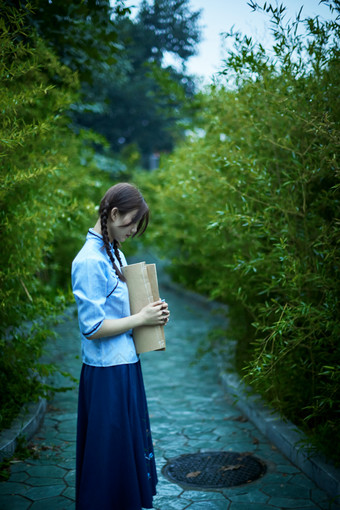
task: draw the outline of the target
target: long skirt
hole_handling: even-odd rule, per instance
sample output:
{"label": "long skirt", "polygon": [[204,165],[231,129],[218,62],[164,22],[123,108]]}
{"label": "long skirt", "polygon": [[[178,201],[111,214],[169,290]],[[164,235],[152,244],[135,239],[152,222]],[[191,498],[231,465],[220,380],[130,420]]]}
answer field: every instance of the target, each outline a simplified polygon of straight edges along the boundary
{"label": "long skirt", "polygon": [[79,391],[77,437],[76,490],[76,510],[141,510],[141,508],[152,508],[152,499],[156,492],[157,477],[152,442],[146,398],[140,363],[136,363],[106,367],[95,367],[84,364],[82,368]]}

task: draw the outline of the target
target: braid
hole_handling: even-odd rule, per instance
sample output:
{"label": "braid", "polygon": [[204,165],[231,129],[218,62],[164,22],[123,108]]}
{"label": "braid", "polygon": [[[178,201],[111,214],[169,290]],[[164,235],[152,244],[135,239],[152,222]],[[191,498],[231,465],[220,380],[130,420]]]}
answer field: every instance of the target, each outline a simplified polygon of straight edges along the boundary
{"label": "braid", "polygon": [[115,239],[113,243],[115,255],[120,264],[121,268],[123,264],[122,263],[122,259],[121,261],[120,254],[118,248],[118,243]]}
{"label": "braid", "polygon": [[[112,247],[108,232],[108,224],[111,225],[111,213],[114,207],[123,218],[129,213],[134,213],[134,217],[130,216],[128,225],[118,225],[121,226],[128,226],[134,224],[138,225],[132,237],[143,234],[147,227],[149,216],[149,209],[139,190],[134,186],[128,183],[118,183],[107,190],[101,201],[99,209],[99,216],[103,240],[106,252],[119,279],[126,282],[126,280],[120,269],[123,265],[119,250],[119,242],[114,239]],[[115,260],[119,263],[116,265]],[[112,249],[114,249],[114,256]]]}
{"label": "braid", "polygon": [[[112,263],[114,269],[119,279],[126,282],[125,278],[117,266],[111,251],[111,247],[110,243],[107,229],[108,213],[108,208],[103,208],[100,216],[101,226],[101,230],[104,243],[105,249]],[[123,266],[119,255],[118,246],[116,241],[114,241],[114,248],[115,254],[118,260],[119,260],[120,266]]]}

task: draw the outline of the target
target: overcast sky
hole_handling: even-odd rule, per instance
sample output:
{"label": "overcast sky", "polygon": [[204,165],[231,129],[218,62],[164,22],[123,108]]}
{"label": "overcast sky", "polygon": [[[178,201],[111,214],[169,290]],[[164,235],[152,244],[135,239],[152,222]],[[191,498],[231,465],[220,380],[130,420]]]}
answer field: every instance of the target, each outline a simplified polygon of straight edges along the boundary
{"label": "overcast sky", "polygon": [[[271,36],[267,17],[265,14],[252,11],[248,4],[248,0],[189,0],[193,11],[202,9],[201,21],[202,29],[202,41],[199,45],[198,50],[198,55],[189,59],[187,67],[189,72],[203,77],[206,83],[210,81],[212,76],[221,67],[221,63],[223,59],[223,53],[220,33],[227,32],[234,26],[234,30],[239,30],[245,35],[252,36],[256,41],[260,41],[265,46],[270,46]],[[329,17],[329,8],[322,4],[319,6],[319,0],[280,0],[279,4],[283,3],[287,9],[286,19],[293,17],[303,5],[303,13],[306,17],[317,14],[323,17]],[[139,0],[131,0],[126,2],[127,5],[139,5]],[[257,2],[263,6],[264,0]],[[271,3],[275,5],[277,1],[273,0]]]}
{"label": "overcast sky", "polygon": [[[223,53],[220,34],[229,31],[234,24],[234,30],[238,30],[246,35],[251,36],[257,41],[269,46],[271,39],[268,18],[264,13],[254,12],[247,4],[249,0],[190,0],[193,10],[203,9],[201,19],[201,23],[203,25],[203,39],[199,47],[199,54],[189,60],[188,67],[189,71],[195,74],[202,75],[208,80],[219,68],[223,59]],[[280,0],[279,4],[283,3],[287,9],[286,14],[287,19],[295,16],[303,5],[303,13],[306,17],[317,14],[324,17],[329,17],[329,8],[324,5],[319,5],[319,0]],[[263,5],[264,1],[258,3]],[[276,4],[275,0],[272,4]]]}

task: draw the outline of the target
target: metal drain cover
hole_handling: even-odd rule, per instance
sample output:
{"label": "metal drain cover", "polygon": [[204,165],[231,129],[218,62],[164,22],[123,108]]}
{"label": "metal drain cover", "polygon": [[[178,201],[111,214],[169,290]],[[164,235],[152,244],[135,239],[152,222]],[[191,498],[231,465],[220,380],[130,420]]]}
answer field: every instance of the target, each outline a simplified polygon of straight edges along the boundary
{"label": "metal drain cover", "polygon": [[249,453],[226,452],[222,451],[216,452],[217,451],[191,454],[185,454],[169,460],[162,470],[164,476],[171,481],[190,487],[206,489],[229,487],[240,485],[251,482],[263,476],[266,471],[266,467],[264,463]]}

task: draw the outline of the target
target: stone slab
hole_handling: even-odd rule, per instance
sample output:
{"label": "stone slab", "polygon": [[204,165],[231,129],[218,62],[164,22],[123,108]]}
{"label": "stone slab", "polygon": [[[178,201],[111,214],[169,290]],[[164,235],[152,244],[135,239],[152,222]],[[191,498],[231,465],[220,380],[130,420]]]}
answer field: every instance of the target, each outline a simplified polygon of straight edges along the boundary
{"label": "stone slab", "polygon": [[36,403],[31,403],[24,407],[17,418],[14,421],[11,427],[1,432],[0,437],[0,463],[6,458],[13,456],[16,448],[19,437],[23,437],[27,440],[31,439],[40,426],[45,414],[47,405],[45,399],[41,399]]}
{"label": "stone slab", "polygon": [[228,394],[235,398],[235,404],[242,412],[270,441],[276,445],[278,449],[316,483],[320,488],[324,490],[333,498],[337,498],[340,505],[340,470],[333,465],[325,461],[320,455],[316,454],[312,456],[306,447],[301,446],[301,441],[305,440],[305,436],[295,425],[288,421],[283,421],[279,414],[271,411],[264,403],[258,395],[251,395],[249,389],[235,373],[222,373],[221,376],[224,387]]}

